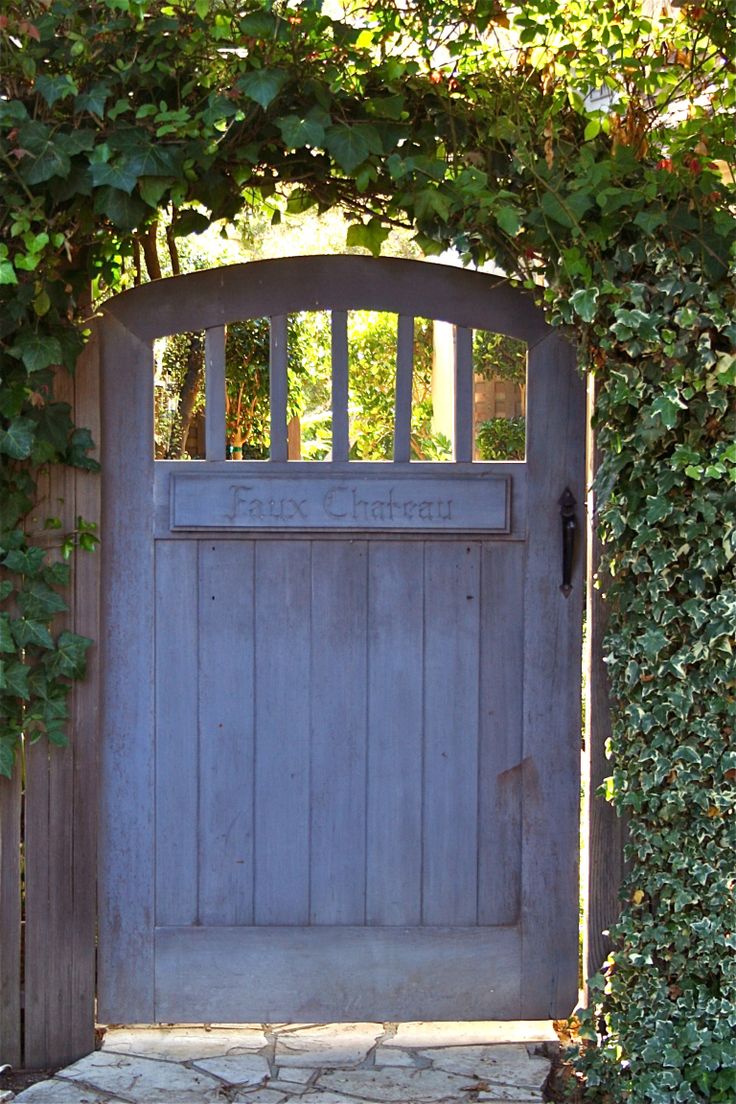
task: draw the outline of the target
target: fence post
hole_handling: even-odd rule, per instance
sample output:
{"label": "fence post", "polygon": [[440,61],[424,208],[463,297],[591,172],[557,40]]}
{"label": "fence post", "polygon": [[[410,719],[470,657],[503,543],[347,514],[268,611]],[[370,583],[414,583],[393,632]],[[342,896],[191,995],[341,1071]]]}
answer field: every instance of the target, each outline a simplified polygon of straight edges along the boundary
{"label": "fence post", "polygon": [[21,771],[18,762],[12,779],[0,778],[0,1064],[7,1063],[17,1068],[21,1063],[20,1013],[21,1009],[20,975],[21,955],[21,883],[20,879]]}
{"label": "fence post", "polygon": [[586,979],[597,972],[611,949],[611,942],[603,933],[614,923],[620,912],[619,892],[623,877],[624,824],[611,805],[595,793],[611,771],[604,749],[611,733],[609,688],[606,669],[603,659],[603,639],[606,629],[607,609],[605,599],[606,576],[602,560],[603,546],[597,531],[597,507],[592,482],[599,465],[600,457],[591,423],[597,391],[595,377],[591,372],[588,383],[588,523],[587,606],[586,793],[588,816],[587,863],[587,908],[583,937],[583,971]]}

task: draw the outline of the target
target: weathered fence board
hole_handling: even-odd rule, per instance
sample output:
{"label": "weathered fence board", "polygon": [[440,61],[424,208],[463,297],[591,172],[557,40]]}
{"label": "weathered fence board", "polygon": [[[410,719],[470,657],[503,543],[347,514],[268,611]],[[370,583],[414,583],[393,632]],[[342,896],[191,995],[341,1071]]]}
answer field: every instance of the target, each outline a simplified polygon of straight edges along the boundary
{"label": "weathered fence board", "polygon": [[21,891],[20,868],[21,828],[21,772],[17,769],[12,779],[0,778],[0,1061],[16,1066],[21,1065]]}

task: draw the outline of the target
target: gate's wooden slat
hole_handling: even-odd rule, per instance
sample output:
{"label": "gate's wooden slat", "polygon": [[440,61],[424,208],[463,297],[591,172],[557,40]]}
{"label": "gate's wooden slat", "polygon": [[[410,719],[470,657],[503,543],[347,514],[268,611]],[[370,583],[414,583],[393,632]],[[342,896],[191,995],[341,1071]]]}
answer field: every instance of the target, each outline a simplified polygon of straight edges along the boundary
{"label": "gate's wooden slat", "polygon": [[368,770],[366,917],[368,925],[418,925],[421,921],[422,793],[422,717],[423,611],[417,593],[423,570],[422,545],[374,542],[369,545]]}
{"label": "gate's wooden slat", "polygon": [[226,459],[226,441],[225,418],[226,414],[225,389],[225,348],[226,336],[225,327],[219,326],[207,330],[205,336],[205,395],[206,399],[205,422],[205,455],[207,461],[221,461]]}
{"label": "gate's wooden slat", "polygon": [[288,401],[288,320],[286,315],[277,315],[270,318],[270,364],[269,368],[270,394],[270,429],[271,433],[270,452],[270,460],[279,462],[288,460],[287,400]]}
{"label": "gate's wooden slat", "polygon": [[[102,861],[99,866],[99,987],[98,1014],[101,1022],[147,1022],[153,1019],[154,789],[154,688],[153,619],[155,610],[153,532],[153,358],[151,346],[143,344],[112,318],[107,318],[102,333],[102,484],[105,506],[105,532],[115,538],[103,541],[104,585],[101,589],[101,622],[109,629],[100,639],[100,670],[104,672],[102,711],[100,835]],[[131,390],[130,379],[136,379],[135,395]]]}
{"label": "gate's wooden slat", "polygon": [[199,922],[203,924],[250,924],[253,920],[253,874],[254,804],[253,793],[254,721],[253,543],[249,542],[203,541],[199,543],[199,866]]}
{"label": "gate's wooden slat", "polygon": [[366,662],[366,618],[367,554],[365,542],[314,542],[312,546],[311,746],[311,921],[316,924],[351,924],[364,922],[365,904]]}
{"label": "gate's wooden slat", "polygon": [[[522,924],[522,1018],[555,1018],[570,1014],[577,999],[578,927],[578,858],[580,749],[580,693],[582,606],[584,583],[584,462],[585,396],[582,380],[576,379],[575,352],[559,335],[553,334],[529,351],[529,381],[527,457],[530,522],[525,573],[524,706]],[[559,499],[567,485],[577,500],[578,536],[572,591],[566,599],[561,592],[561,525]]]}
{"label": "gate's wooden slat", "polygon": [[474,391],[473,368],[473,331],[463,327],[455,327],[455,419],[454,424],[455,434],[454,461],[459,462],[472,462],[474,447]]}
{"label": "gate's wooden slat", "polygon": [[523,702],[523,629],[521,615],[523,596],[523,560],[518,546],[486,543],[482,549],[481,570],[480,736],[479,803],[478,923],[485,925],[518,923],[520,904],[521,830],[521,777]]}
{"label": "gate's wooden slat", "polygon": [[266,541],[257,543],[255,572],[256,706],[255,815],[256,835],[255,862],[255,924],[307,924],[309,920],[309,782],[310,774],[309,719],[311,550],[309,542]]}
{"label": "gate's wooden slat", "polygon": [[17,761],[13,779],[0,778],[0,1060],[17,1068],[22,1065],[20,1027],[21,1021],[20,980],[21,948],[21,910],[20,857],[21,835],[21,763]]}
{"label": "gate's wooden slat", "polygon": [[394,437],[393,460],[399,463],[410,462],[410,444],[412,405],[413,350],[414,340],[414,318],[406,315],[398,316],[395,400]]}
{"label": "gate's wooden slat", "polygon": [[159,1021],[176,1021],[180,1008],[197,1009],[204,1021],[253,1022],[290,1021],[296,1008],[305,1019],[319,1023],[332,1018],[336,1009],[347,1009],[351,1019],[378,1022],[441,1019],[450,1007],[475,1020],[518,1018],[519,933],[517,928],[426,928],[302,927],[281,927],[160,929],[156,933],[158,971],[156,1017]]}
{"label": "gate's wooden slat", "polygon": [[425,665],[424,672],[424,712],[425,738],[423,835],[424,839],[423,876],[423,922],[427,924],[473,924],[477,922],[478,741],[479,681],[479,609],[480,605],[479,544],[453,541],[452,545],[428,541],[425,547],[424,598]]}
{"label": "gate's wooden slat", "polygon": [[347,319],[347,311],[333,311],[331,317],[332,398],[332,461],[347,461],[350,447],[348,410],[349,394],[349,366]]}
{"label": "gate's wooden slat", "polygon": [[198,921],[197,823],[198,785],[197,663],[198,653],[197,600],[198,558],[196,542],[158,541],[156,547],[156,606],[155,629],[156,679],[156,924],[192,924]]}

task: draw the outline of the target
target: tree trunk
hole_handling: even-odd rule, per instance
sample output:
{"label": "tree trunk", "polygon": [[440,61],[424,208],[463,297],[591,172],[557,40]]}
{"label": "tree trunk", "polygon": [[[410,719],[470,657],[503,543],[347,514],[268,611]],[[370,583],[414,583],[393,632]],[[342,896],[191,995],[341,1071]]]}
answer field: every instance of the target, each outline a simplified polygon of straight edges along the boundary
{"label": "tree trunk", "polygon": [[179,439],[174,458],[180,458],[186,450],[186,444],[202,379],[204,345],[202,335],[193,333],[190,338],[190,343],[187,361],[187,366],[178,407]]}

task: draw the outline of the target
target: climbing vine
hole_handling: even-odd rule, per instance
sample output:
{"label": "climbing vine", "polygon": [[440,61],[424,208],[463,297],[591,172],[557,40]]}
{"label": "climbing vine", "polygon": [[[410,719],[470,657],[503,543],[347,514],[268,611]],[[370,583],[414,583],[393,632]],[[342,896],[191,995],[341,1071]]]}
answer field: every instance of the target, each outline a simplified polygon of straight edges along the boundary
{"label": "climbing vine", "polygon": [[[9,773],[21,738],[64,741],[68,686],[83,672],[85,641],[69,632],[55,633],[52,620],[63,610],[70,568],[35,543],[27,521],[39,474],[49,463],[93,467],[91,438],[53,391],[60,372],[71,371],[84,344],[88,289],[114,288],[145,247],[161,211],[166,211],[175,238],[266,203],[278,218],[277,194],[291,211],[342,206],[352,212],[348,243],[378,252],[392,224],[410,225],[427,253],[454,246],[469,263],[493,259],[545,303],[549,318],[577,341],[581,365],[599,379],[597,424],[604,460],[597,476],[610,620],[606,654],[614,697],[609,798],[630,823],[624,909],[613,935],[616,949],[593,989],[579,1061],[592,1098],[648,1104],[733,1101],[736,1091],[736,741],[736,581],[736,333],[734,164],[736,2],[728,0],[692,5],[535,1],[513,9],[494,0],[414,2],[366,0],[353,19],[327,14],[317,0],[277,3],[225,0],[30,0],[4,4],[0,25],[2,199],[0,209],[0,601],[0,772]],[[90,518],[64,539],[66,549],[95,539]]]}

